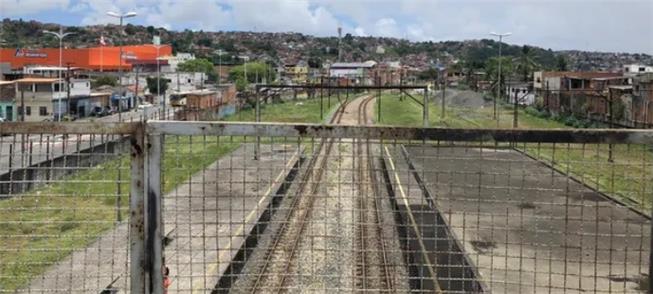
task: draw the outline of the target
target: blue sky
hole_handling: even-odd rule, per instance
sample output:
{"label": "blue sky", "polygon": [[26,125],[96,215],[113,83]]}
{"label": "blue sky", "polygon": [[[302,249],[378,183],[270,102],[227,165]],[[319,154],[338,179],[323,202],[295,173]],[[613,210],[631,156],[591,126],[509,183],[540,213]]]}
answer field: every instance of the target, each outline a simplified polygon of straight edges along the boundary
{"label": "blue sky", "polygon": [[189,29],[211,31],[224,30],[273,31],[292,31],[321,36],[335,35],[337,26],[341,25],[345,33],[356,35],[390,36],[420,41],[430,40],[437,41],[488,38],[488,31],[513,32],[508,42],[518,44],[529,44],[556,50],[569,49],[609,51],[653,54],[653,0],[516,0],[510,1],[488,0],[451,0],[447,1],[429,0],[342,0],[0,0],[0,17],[32,19],[69,25],[103,24],[115,21],[105,15],[105,11],[136,11],[140,16],[129,21],[136,24],[160,26],[177,30]]}

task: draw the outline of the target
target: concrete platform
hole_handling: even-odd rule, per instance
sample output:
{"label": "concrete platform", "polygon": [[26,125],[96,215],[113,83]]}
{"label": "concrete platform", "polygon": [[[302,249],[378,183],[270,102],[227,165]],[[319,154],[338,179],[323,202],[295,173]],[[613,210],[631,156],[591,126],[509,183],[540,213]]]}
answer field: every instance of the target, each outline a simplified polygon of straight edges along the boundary
{"label": "concrete platform", "polygon": [[266,209],[289,173],[295,168],[299,158],[296,145],[261,145],[261,159],[257,161],[253,159],[253,144],[245,144],[234,152],[194,176],[190,182],[180,186],[166,196],[164,211],[164,230],[170,241],[165,247],[164,252],[165,263],[170,269],[173,283],[168,293],[209,293],[216,285],[261,215]]}
{"label": "concrete platform", "polygon": [[[164,251],[166,265],[170,268],[173,282],[168,293],[210,292],[251,228],[256,220],[287,175],[298,161],[297,145],[261,145],[261,160],[256,162],[253,158],[253,144],[243,144],[240,148],[192,176],[189,180],[164,196],[164,230],[169,239]],[[128,224],[123,223],[104,233],[97,240],[84,249],[78,250],[54,265],[41,275],[33,280],[29,287],[19,291],[34,293],[98,293],[110,285],[118,293],[128,293],[129,283]]]}
{"label": "concrete platform", "polygon": [[490,291],[497,293],[517,293],[644,292],[649,256],[650,234],[650,221],[588,188],[514,150],[456,147],[406,146],[412,161],[436,200],[436,206],[447,221],[454,236],[463,246],[467,256],[473,263]]}

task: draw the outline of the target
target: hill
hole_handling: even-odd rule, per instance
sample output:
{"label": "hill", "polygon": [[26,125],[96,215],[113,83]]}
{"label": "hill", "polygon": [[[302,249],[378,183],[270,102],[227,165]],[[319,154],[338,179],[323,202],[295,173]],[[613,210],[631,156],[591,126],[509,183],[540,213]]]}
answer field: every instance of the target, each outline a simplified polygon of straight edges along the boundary
{"label": "hill", "polygon": [[[188,52],[218,62],[218,50],[225,52],[222,56],[222,63],[239,62],[238,57],[245,55],[253,59],[267,60],[279,64],[295,63],[303,60],[315,68],[325,62],[333,62],[337,60],[338,52],[338,37],[317,37],[296,33],[277,33],[230,31],[231,32],[174,31],[148,26],[139,26],[127,24],[124,29],[125,33],[122,37],[124,44],[137,44],[150,43],[154,34],[160,34],[163,42],[172,45],[174,52]],[[342,38],[342,61],[384,60],[399,60],[403,63],[423,70],[435,63],[448,64],[461,61],[472,67],[482,68],[487,59],[498,55],[498,42],[489,39],[458,41],[432,42],[411,42],[403,39],[379,37],[359,37],[348,34]],[[646,54],[612,53],[579,51],[558,51],[530,46],[534,60],[544,69],[556,69],[561,59],[565,60],[569,70],[614,70],[620,68],[622,64],[635,63],[653,64],[653,57]],[[4,41],[4,47],[28,48],[57,47],[58,43],[55,38],[43,36],[42,30],[58,30],[60,25],[31,21],[3,19],[0,39]],[[118,25],[96,25],[94,26],[68,26],[64,30],[76,33],[64,42],[66,47],[81,47],[98,46],[100,36],[104,35],[111,43],[118,44],[121,40]],[[519,57],[523,46],[504,44],[503,55]]]}

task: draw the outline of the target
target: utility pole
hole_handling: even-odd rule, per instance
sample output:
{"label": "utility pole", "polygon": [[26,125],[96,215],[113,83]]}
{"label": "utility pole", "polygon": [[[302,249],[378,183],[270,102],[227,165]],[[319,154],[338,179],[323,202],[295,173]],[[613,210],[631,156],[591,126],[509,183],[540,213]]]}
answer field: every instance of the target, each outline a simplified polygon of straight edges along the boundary
{"label": "utility pole", "polygon": [[21,108],[21,121],[24,122],[25,120],[25,108],[24,86],[20,85],[19,85],[21,88],[21,105],[20,110]]}
{"label": "utility pole", "polygon": [[135,89],[136,103],[139,104],[140,104],[140,101],[138,101],[138,97],[139,83],[139,67],[135,67]]}
{"label": "utility pole", "polygon": [[[609,110],[609,114],[610,118],[609,121],[609,125],[610,129],[614,129],[614,122],[613,117],[614,119],[613,106],[613,100],[612,89],[611,87],[610,89],[608,85],[608,92]],[[609,155],[608,162],[613,162],[613,144],[609,144]]]}
{"label": "utility pole", "polygon": [[507,37],[511,35],[513,33],[506,33],[502,34],[493,32],[490,32],[490,35],[497,36],[499,37],[499,57],[497,85],[496,94],[494,101],[494,105],[493,118],[498,121],[497,122],[497,127],[499,118],[497,114],[497,100],[499,97],[502,89],[501,88],[501,83],[502,61],[502,41],[503,37]]}
{"label": "utility pole", "polygon": [[444,71],[441,71],[441,85],[442,89],[441,114],[441,119],[444,120],[445,116],[445,111],[446,103],[445,99],[446,95],[445,90],[446,92],[446,78],[444,74]]}
{"label": "utility pole", "polygon": [[[377,97],[377,108],[378,106],[377,113],[377,122],[381,123],[381,90],[382,89],[378,88]],[[376,86],[380,86],[380,76],[377,81],[378,85]]]}
{"label": "utility pole", "polygon": [[[66,104],[67,104],[66,111],[67,113],[71,113],[70,106],[71,93],[70,90],[70,62],[68,62],[67,65],[67,72],[65,80],[66,80],[66,97],[67,95]],[[61,116],[61,112],[59,115]]]}
{"label": "utility pole", "polygon": [[513,91],[515,92],[514,94],[513,121],[513,128],[518,128],[518,91]]}
{"label": "utility pole", "polygon": [[342,29],[339,25],[337,30],[338,32],[338,62],[341,62],[342,57],[341,52],[342,51],[341,48],[342,30]]}
{"label": "utility pole", "polygon": [[[129,12],[124,14],[120,13],[111,12],[107,12],[106,15],[119,19],[120,36],[119,57],[119,78],[120,92],[121,90],[120,97],[118,107],[118,118],[119,122],[122,122],[122,101],[125,94],[125,90],[122,83],[123,73],[123,42],[122,35],[124,34],[123,29],[123,22],[125,18],[129,18],[134,17],[137,15],[135,12]],[[119,210],[117,218],[119,222],[121,220]]]}
{"label": "utility pole", "polygon": [[70,32],[66,33],[63,32],[63,28],[61,25],[58,32],[55,32],[44,30],[43,33],[52,35],[58,38],[59,42],[59,58],[58,81],[59,88],[58,101],[58,112],[57,121],[61,121],[62,112],[61,105],[62,104],[61,91],[62,82],[61,79],[63,62],[62,58],[63,46],[63,39],[67,36],[74,34]]}

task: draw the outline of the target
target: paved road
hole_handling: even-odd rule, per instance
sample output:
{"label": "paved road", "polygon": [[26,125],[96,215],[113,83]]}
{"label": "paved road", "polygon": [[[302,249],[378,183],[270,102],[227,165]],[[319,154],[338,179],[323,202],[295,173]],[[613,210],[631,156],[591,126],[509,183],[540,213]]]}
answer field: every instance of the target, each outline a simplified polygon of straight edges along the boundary
{"label": "paved road", "polygon": [[[84,135],[80,135],[68,136],[47,134],[39,135],[24,135],[19,134],[12,136],[0,136],[0,175],[6,174],[10,169],[14,170],[38,164],[65,154],[73,154],[81,150],[100,145],[108,141],[114,140],[116,136]],[[122,121],[126,122],[139,121],[143,119],[145,114],[143,110],[136,110],[122,113]],[[108,116],[99,118],[90,118],[79,120],[82,121],[88,121],[93,120],[97,122],[118,122],[118,114]],[[159,108],[154,106],[147,110],[147,117],[152,118],[157,117]],[[173,113],[168,113],[167,118],[170,119],[174,117]]]}

